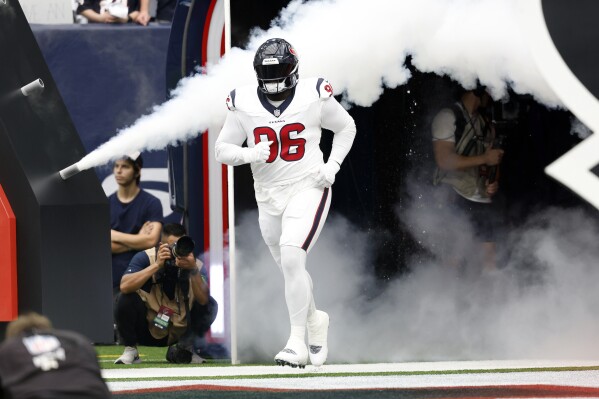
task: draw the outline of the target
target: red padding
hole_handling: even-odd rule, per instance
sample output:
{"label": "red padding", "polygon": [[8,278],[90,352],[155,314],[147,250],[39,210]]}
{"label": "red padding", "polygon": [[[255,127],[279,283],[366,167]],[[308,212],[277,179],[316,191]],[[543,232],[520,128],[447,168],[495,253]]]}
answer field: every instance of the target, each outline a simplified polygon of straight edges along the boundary
{"label": "red padding", "polygon": [[18,314],[17,291],[17,257],[16,234],[16,219],[9,202],[0,184],[0,321],[11,321],[17,318]]}

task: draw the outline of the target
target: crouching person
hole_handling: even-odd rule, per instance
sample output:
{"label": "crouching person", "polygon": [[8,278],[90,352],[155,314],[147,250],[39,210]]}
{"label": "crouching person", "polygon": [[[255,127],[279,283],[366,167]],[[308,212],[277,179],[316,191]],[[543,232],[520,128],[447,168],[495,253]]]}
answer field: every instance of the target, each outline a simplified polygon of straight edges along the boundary
{"label": "crouching person", "polygon": [[169,346],[166,356],[168,361],[174,363],[200,363],[204,361],[193,348],[194,341],[201,340],[209,329],[216,316],[218,307],[216,301],[210,296],[205,269],[201,261],[195,258],[193,251],[195,245],[181,224],[172,223],[163,225],[161,244],[156,247],[137,253],[132,259],[121,280],[120,287],[121,293],[117,301],[115,315],[121,343],[125,345],[124,353],[114,363],[119,364],[131,364],[140,362],[137,345],[154,346]]}

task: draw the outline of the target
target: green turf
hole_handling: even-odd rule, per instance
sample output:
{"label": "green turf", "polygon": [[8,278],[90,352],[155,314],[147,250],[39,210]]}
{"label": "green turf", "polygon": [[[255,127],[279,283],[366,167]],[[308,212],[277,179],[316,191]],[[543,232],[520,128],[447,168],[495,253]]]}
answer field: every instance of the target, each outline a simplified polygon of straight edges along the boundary
{"label": "green turf", "polygon": [[[208,359],[202,364],[173,364],[166,361],[165,356],[167,347],[155,347],[139,346],[138,350],[143,363],[130,365],[115,365],[114,362],[122,353],[125,347],[117,345],[95,346],[101,368],[108,369],[178,367],[228,367],[233,366],[229,359]],[[599,366],[581,366],[577,367],[548,367],[526,368],[513,368],[465,370],[407,371],[375,372],[361,372],[325,373],[321,372],[313,373],[304,373],[292,375],[286,374],[250,375],[234,377],[243,379],[262,378],[306,378],[318,376],[344,376],[348,377],[356,376],[412,375],[457,374],[484,373],[543,372],[572,371],[599,370]],[[200,379],[207,380],[213,379],[234,378],[225,376],[205,377],[197,376],[189,379],[196,380]],[[149,378],[145,380],[182,380],[186,377],[167,378]],[[235,367],[274,365],[275,364],[250,364],[236,365]],[[118,381],[122,379],[111,379],[111,381]],[[144,380],[144,378],[139,378],[138,380]]]}
{"label": "green turf", "polygon": [[142,362],[138,364],[128,365],[114,364],[114,361],[124,352],[124,346],[116,345],[97,345],[95,347],[98,357],[100,367],[104,369],[123,368],[133,368],[180,367],[198,367],[231,366],[231,359],[208,359],[204,364],[175,364],[167,362],[165,358],[167,347],[155,347],[139,346],[138,349]]}

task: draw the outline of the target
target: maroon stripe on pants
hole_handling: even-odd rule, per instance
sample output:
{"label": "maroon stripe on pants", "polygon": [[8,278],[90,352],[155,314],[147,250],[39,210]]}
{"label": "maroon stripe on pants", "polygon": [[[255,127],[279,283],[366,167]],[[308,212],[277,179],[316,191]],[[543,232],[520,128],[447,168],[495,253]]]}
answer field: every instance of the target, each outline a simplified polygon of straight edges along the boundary
{"label": "maroon stripe on pants", "polygon": [[302,246],[303,250],[307,251],[315,234],[317,230],[325,207],[329,192],[329,188],[325,188],[314,219],[313,224],[309,233],[305,241]]}

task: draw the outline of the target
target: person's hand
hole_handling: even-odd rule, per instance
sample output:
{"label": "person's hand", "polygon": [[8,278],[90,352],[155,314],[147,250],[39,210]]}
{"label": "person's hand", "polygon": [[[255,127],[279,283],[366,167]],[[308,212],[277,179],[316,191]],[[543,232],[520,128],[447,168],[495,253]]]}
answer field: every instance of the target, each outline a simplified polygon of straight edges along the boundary
{"label": "person's hand", "polygon": [[176,266],[182,269],[188,270],[192,270],[197,268],[196,260],[194,255],[192,251],[191,253],[184,257],[177,257],[176,260]]}
{"label": "person's hand", "polygon": [[317,177],[317,184],[325,188],[329,188],[335,181],[335,176],[340,169],[340,165],[336,162],[331,160],[324,164],[320,166]]}
{"label": "person's hand", "polygon": [[504,152],[503,150],[499,149],[488,148],[484,154],[484,158],[485,162],[486,165],[493,166],[497,165],[501,162]]}
{"label": "person's hand", "polygon": [[269,158],[270,154],[270,146],[274,141],[261,141],[251,148],[247,148],[245,154],[244,159],[246,163],[265,163],[268,158]]}
{"label": "person's hand", "polygon": [[108,10],[105,10],[101,15],[101,19],[103,23],[114,23],[118,21],[118,18],[117,18],[110,14]]}
{"label": "person's hand", "polygon": [[172,258],[171,250],[168,243],[160,243],[159,246],[156,258],[156,262],[159,268],[161,269],[164,267],[165,261]]}
{"label": "person's hand", "polygon": [[489,183],[487,180],[486,185],[486,193],[490,196],[492,196],[497,193],[499,185],[498,186],[498,181],[496,181],[492,183]]}
{"label": "person's hand", "polygon": [[135,22],[143,26],[147,26],[150,20],[150,16],[149,13],[144,11],[140,11],[138,15],[135,20]]}

